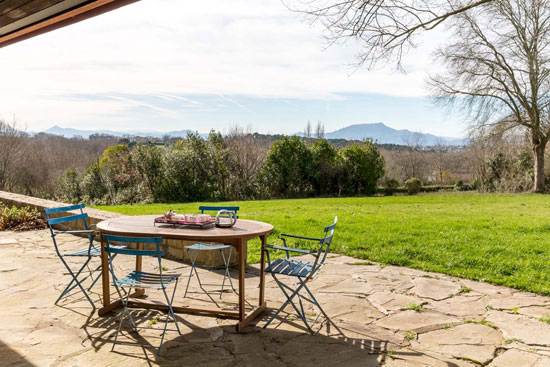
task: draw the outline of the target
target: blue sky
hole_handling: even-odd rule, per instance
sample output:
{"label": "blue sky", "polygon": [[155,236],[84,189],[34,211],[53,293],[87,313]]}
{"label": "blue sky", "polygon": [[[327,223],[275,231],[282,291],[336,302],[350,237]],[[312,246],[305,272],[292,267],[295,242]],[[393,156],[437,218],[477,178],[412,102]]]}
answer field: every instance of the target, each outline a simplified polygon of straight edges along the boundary
{"label": "blue sky", "polygon": [[432,105],[427,95],[425,83],[428,73],[438,69],[431,61],[430,55],[436,45],[445,40],[440,32],[430,35],[404,59],[407,74],[396,72],[392,65],[369,71],[352,65],[361,46],[352,42],[327,47],[320,27],[308,24],[278,1],[214,0],[197,3],[168,0],[144,0],[96,18],[19,43],[0,50],[0,116],[10,120],[15,116],[20,125],[34,131],[44,130],[53,125],[83,129],[140,130],[164,131],[190,129],[205,132],[213,128],[222,131],[237,125],[265,133],[290,133],[301,131],[308,120],[323,122],[327,132],[352,124],[382,122],[394,128],[415,130],[445,136],[462,136],[466,127],[458,114],[450,114]]}

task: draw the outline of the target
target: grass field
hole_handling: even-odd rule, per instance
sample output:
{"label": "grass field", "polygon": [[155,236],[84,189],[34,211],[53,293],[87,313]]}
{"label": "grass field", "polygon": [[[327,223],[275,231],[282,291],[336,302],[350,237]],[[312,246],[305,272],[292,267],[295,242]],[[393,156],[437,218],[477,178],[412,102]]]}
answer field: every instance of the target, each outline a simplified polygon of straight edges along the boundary
{"label": "grass field", "polygon": [[[275,234],[283,232],[319,236],[324,225],[332,223],[333,217],[338,214],[339,220],[331,251],[363,259],[443,273],[550,295],[550,197],[541,195],[485,195],[466,193],[451,193],[410,196],[282,200],[230,202],[241,207],[240,218],[269,222],[275,226],[275,231],[269,242],[276,242]],[[198,203],[180,204],[166,204],[103,206],[97,208],[129,215],[150,214],[160,214],[170,209],[182,213],[197,212]],[[254,262],[259,260],[259,240],[250,244],[249,261]]]}

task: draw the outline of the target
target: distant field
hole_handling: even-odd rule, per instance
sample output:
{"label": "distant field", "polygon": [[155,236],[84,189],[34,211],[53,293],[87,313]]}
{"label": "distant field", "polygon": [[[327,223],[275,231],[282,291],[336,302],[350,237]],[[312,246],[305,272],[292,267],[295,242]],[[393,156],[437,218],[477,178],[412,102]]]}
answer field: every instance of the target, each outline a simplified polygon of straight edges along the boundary
{"label": "distant field", "polygon": [[[485,195],[466,193],[449,193],[412,196],[281,200],[229,202],[241,206],[240,218],[269,222],[275,226],[275,234],[283,232],[319,236],[324,225],[330,224],[336,214],[340,219],[331,251],[362,259],[432,271],[478,280],[485,280],[492,283],[550,295],[550,197],[541,195]],[[160,214],[170,209],[182,213],[197,212],[198,203],[185,204],[167,204],[99,206],[100,209],[131,215],[150,214]],[[249,262],[259,261],[259,241],[250,243]],[[276,235],[271,235],[270,242],[276,242]]]}

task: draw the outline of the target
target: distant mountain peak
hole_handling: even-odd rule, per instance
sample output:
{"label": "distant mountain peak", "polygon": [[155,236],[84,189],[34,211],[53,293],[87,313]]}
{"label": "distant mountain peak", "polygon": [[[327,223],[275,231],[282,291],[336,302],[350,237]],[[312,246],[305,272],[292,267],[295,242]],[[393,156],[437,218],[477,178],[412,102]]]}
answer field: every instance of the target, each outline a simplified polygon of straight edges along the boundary
{"label": "distant mountain peak", "polygon": [[[381,121],[376,123],[360,123],[350,125],[329,133],[325,133],[325,138],[330,139],[360,140],[367,139],[371,139],[380,144],[391,144],[404,145],[411,135],[419,136],[421,141],[421,145],[426,146],[433,146],[441,142],[448,145],[463,145],[466,141],[461,138],[457,138],[441,137],[430,134],[415,132],[405,129],[398,130],[390,127]],[[303,132],[294,135],[304,136]]]}

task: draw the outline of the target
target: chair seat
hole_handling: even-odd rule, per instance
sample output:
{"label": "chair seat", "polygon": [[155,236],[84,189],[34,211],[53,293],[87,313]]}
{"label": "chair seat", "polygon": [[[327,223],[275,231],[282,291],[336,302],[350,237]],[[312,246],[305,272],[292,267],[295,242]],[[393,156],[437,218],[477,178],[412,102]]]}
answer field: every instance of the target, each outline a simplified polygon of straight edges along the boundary
{"label": "chair seat", "polygon": [[265,270],[265,272],[270,273],[280,274],[299,277],[305,277],[309,275],[313,267],[313,263],[305,261],[289,259],[280,258],[273,261]]}
{"label": "chair seat", "polygon": [[209,244],[197,243],[189,246],[185,246],[186,249],[199,250],[203,251],[218,250],[229,248],[231,247],[231,245],[221,244]]}
{"label": "chair seat", "polygon": [[116,286],[128,287],[133,288],[145,288],[162,289],[171,283],[179,278],[182,274],[165,274],[151,273],[138,271],[134,270],[133,272],[129,274],[125,277],[117,280],[112,283]]}
{"label": "chair seat", "polygon": [[[101,256],[101,247],[99,246],[93,246],[90,248],[86,247],[86,248],[81,249],[71,253],[65,254],[62,256],[88,256],[88,251],[91,257],[97,257]],[[127,247],[125,246],[110,246],[113,248],[117,248],[122,249]]]}

